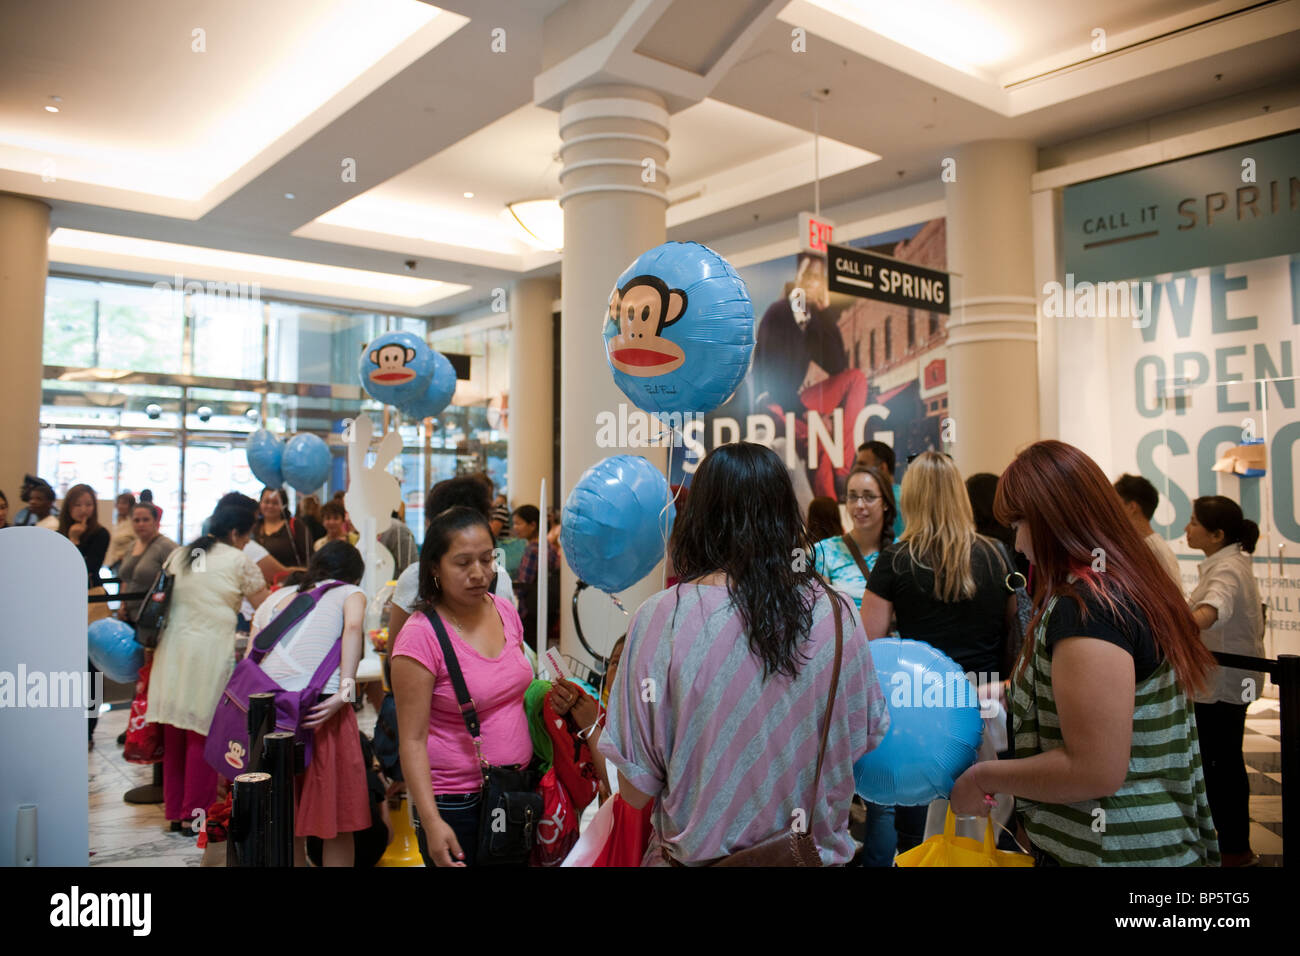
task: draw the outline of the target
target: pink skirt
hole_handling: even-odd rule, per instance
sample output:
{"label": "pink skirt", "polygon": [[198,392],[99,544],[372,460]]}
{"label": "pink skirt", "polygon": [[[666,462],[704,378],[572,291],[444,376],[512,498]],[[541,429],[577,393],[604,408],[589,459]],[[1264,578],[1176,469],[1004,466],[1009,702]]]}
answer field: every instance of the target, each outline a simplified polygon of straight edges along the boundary
{"label": "pink skirt", "polygon": [[368,829],[371,824],[368,786],[355,713],[350,705],[345,704],[327,723],[315,730],[312,760],[305,773],[298,777],[298,802],[295,813],[295,834],[299,837],[313,836],[331,840],[340,834]]}

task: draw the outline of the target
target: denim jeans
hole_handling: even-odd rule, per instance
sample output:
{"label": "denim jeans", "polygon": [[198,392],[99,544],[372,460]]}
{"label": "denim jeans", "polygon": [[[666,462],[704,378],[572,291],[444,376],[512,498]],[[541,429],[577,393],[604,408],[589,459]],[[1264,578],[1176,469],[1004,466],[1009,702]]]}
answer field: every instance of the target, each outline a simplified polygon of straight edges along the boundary
{"label": "denim jeans", "polygon": [[918,806],[895,806],[894,811],[894,820],[897,836],[897,850],[900,854],[917,846],[924,840],[929,804]]}
{"label": "denim jeans", "polygon": [[[464,864],[474,867],[478,838],[481,792],[464,794],[452,794],[434,795],[439,815],[453,830],[464,854]],[[420,823],[418,812],[413,814],[419,849],[427,868],[437,865],[429,854],[424,830]]]}
{"label": "denim jeans", "polygon": [[863,867],[892,867],[897,841],[897,833],[895,829],[895,807],[880,805],[868,801],[865,834],[865,843],[861,858]]}

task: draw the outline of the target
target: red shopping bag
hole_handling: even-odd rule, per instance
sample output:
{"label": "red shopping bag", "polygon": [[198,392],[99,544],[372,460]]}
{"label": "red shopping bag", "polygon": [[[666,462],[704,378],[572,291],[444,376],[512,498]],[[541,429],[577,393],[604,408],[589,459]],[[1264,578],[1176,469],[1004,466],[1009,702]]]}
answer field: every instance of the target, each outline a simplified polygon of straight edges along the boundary
{"label": "red shopping bag", "polygon": [[550,694],[543,698],[543,723],[552,742],[553,752],[553,766],[557,779],[567,793],[574,811],[580,815],[598,794],[599,781],[588,743],[578,739],[568,718],[558,716],[552,708]]}
{"label": "red shopping bag", "polygon": [[652,830],[651,816],[655,801],[650,801],[640,810],[634,809],[616,794],[613,799],[613,826],[603,848],[592,865],[599,867],[640,867],[649,843]]}
{"label": "red shopping bag", "polygon": [[123,757],[130,762],[142,764],[152,764],[160,762],[163,758],[163,727],[156,723],[146,723],[145,717],[147,712],[147,692],[152,662],[147,660],[139,672],[129,716]]}
{"label": "red shopping bag", "polygon": [[579,837],[578,816],[564,786],[559,783],[554,767],[543,775],[538,791],[543,798],[543,817],[537,828],[536,841],[530,859],[530,865],[542,867],[560,866]]}

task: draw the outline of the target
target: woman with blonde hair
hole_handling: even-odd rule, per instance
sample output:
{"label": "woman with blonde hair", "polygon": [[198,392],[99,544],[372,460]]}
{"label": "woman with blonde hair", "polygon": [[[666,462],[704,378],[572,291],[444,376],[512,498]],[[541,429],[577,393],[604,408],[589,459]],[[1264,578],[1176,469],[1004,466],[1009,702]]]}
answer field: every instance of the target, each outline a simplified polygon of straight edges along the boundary
{"label": "woman with blonde hair", "polygon": [[[883,637],[890,629],[891,614],[896,620],[899,637],[924,642],[950,656],[965,672],[991,676],[985,679],[997,682],[1009,625],[1015,618],[1015,598],[1005,585],[1007,571],[994,543],[976,533],[969,497],[958,469],[947,455],[931,451],[923,453],[910,463],[902,480],[900,505],[905,530],[898,541],[884,549],[873,567],[861,605],[863,622],[869,638]],[[927,807],[895,807],[899,853],[919,844],[924,835]]]}

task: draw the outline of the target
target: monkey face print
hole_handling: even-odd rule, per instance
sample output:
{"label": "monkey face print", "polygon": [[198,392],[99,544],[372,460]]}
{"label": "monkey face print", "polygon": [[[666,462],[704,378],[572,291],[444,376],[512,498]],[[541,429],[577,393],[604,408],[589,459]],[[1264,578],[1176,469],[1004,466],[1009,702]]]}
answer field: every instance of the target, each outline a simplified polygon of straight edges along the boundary
{"label": "monkey face print", "polygon": [[399,405],[421,396],[433,376],[435,353],[420,337],[410,332],[401,331],[387,333],[376,338],[364,348],[360,359],[359,376],[364,389],[375,399],[386,404]]}
{"label": "monkey face print", "polygon": [[687,296],[681,289],[669,289],[661,278],[642,274],[615,290],[609,305],[609,320],[619,331],[606,343],[610,362],[617,370],[636,377],[651,377],[674,371],[685,362],[685,353],[681,346],[661,335],[665,328],[678,321],[686,310]]}
{"label": "monkey face print", "polygon": [[643,254],[623,272],[611,293],[603,327],[607,357],[615,382],[637,407],[652,413],[708,412],[728,398],[748,371],[754,340],[753,308],[743,281],[726,260],[700,243],[668,242]]}

